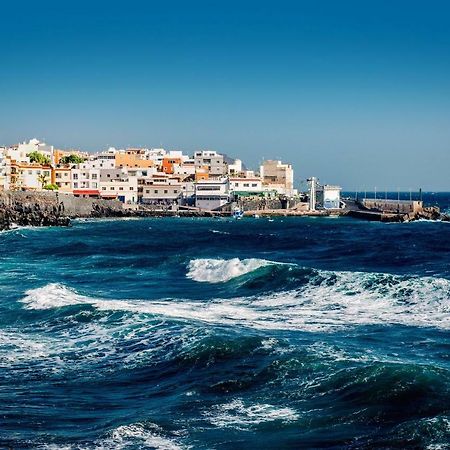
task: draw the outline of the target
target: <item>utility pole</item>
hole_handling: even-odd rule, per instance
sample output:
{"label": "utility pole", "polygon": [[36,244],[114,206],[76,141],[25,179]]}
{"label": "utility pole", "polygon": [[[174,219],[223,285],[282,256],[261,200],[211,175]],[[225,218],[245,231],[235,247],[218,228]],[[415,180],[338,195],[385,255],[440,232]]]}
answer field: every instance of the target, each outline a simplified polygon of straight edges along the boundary
{"label": "utility pole", "polygon": [[310,183],[310,195],[309,208],[311,211],[315,211],[316,207],[316,179],[315,177],[311,177],[311,178],[306,181],[309,181]]}

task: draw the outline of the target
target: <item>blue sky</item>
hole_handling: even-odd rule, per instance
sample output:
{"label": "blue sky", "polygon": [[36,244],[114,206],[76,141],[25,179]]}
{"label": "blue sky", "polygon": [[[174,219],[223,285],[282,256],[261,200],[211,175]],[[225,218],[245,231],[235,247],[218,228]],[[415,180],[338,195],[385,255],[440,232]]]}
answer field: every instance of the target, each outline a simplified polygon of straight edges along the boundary
{"label": "blue sky", "polygon": [[5,2],[2,6],[0,93],[0,144],[9,144],[35,136],[59,147],[75,147],[93,151],[111,146],[161,146],[188,151],[206,147],[241,158],[255,168],[262,158],[277,158],[294,163],[297,182],[314,174],[327,183],[338,183],[349,189],[406,189],[450,190],[450,3],[443,1],[369,1],[220,1],[133,1],[121,2],[85,1],[58,2],[42,1]]}

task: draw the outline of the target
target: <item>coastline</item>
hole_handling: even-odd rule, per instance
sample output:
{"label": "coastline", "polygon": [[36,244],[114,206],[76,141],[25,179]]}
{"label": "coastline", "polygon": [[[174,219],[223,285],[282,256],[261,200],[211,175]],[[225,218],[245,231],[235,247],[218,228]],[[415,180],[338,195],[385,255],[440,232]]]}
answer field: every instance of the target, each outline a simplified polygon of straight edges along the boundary
{"label": "coastline", "polygon": [[[0,230],[7,230],[20,226],[70,226],[73,219],[128,218],[161,217],[231,217],[231,211],[219,211],[197,210],[190,208],[183,208],[159,210],[137,205],[126,205],[116,200],[111,200],[76,197],[72,195],[55,192],[46,192],[6,191],[0,193]],[[290,209],[268,209],[243,211],[243,217],[310,217],[351,217],[363,220],[385,222],[408,222],[417,220],[450,221],[450,216],[442,214],[435,208],[426,208],[418,214],[399,214],[359,209],[353,203],[352,206],[339,210],[322,210],[314,211]]]}

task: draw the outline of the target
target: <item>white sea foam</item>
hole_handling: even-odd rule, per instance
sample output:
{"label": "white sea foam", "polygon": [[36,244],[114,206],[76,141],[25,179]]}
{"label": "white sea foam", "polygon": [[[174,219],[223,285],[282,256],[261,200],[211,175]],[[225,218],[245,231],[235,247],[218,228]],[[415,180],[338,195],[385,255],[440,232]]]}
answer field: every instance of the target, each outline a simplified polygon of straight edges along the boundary
{"label": "white sea foam", "polygon": [[212,424],[217,427],[222,428],[232,427],[233,428],[246,428],[257,425],[261,423],[277,421],[285,423],[292,422],[298,420],[299,414],[291,408],[285,407],[280,407],[268,404],[255,404],[247,405],[240,399],[236,399],[228,403],[219,405],[203,413],[204,417]]}
{"label": "white sea foam", "polygon": [[[199,301],[190,301],[177,299],[158,301],[132,300],[112,300],[92,298],[80,295],[72,290],[57,284],[50,284],[41,288],[28,291],[22,301],[28,309],[43,309],[61,307],[74,304],[88,304],[100,310],[118,310],[169,317],[187,321],[196,320],[208,323],[243,326],[261,329],[275,329],[317,331],[329,331],[352,325],[393,324],[433,327],[450,330],[450,281],[442,278],[424,277],[411,278],[379,273],[343,272],[317,271],[317,276],[311,278],[310,283],[295,290],[259,296]],[[222,269],[218,269],[218,274],[214,268],[213,273],[218,277]],[[206,277],[214,277],[211,273]]]}
{"label": "white sea foam", "polygon": [[159,450],[175,450],[188,449],[192,447],[179,444],[175,439],[164,438],[162,429],[156,425],[147,423],[145,426],[140,424],[133,424],[121,426],[111,431],[109,436],[103,439],[97,440],[91,444],[56,445],[52,444],[41,447],[50,450],[107,450],[135,448],[149,448]]}
{"label": "white sea foam", "polygon": [[51,309],[57,307],[62,307],[82,303],[90,303],[91,298],[77,294],[74,290],[70,289],[63,285],[58,283],[50,283],[43,287],[27,291],[25,296],[21,301],[25,304],[27,309]]}
{"label": "white sea foam", "polygon": [[274,263],[263,259],[245,259],[241,260],[236,258],[226,260],[224,259],[209,259],[195,259],[190,261],[188,267],[189,270],[186,276],[194,280],[193,281],[214,283],[225,282],[235,278],[254,271],[254,270]]}
{"label": "white sea foam", "polygon": [[217,234],[228,235],[232,234],[230,232],[218,230],[213,229],[209,231],[213,232],[211,233]]}
{"label": "white sea foam", "polygon": [[183,447],[178,443],[175,440],[162,436],[162,430],[157,426],[152,424],[150,427],[147,423],[145,427],[139,424],[133,424],[125,426],[121,426],[112,431],[110,438],[105,440],[100,443],[103,448],[129,448],[129,446],[138,446],[148,448],[152,448],[160,450],[177,450],[189,447]]}

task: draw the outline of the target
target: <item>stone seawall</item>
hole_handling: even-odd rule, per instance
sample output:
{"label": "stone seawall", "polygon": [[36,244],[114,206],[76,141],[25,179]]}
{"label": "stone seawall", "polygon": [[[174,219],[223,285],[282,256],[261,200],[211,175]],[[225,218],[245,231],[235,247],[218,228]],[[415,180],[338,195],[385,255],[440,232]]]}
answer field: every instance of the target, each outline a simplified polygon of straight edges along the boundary
{"label": "stone seawall", "polygon": [[121,202],[115,200],[111,200],[84,198],[79,198],[72,195],[55,192],[26,192],[20,191],[8,192],[0,192],[0,230],[4,229],[8,229],[14,226],[60,226],[69,225],[72,218],[89,217],[117,217],[133,215],[133,211],[126,210]]}

